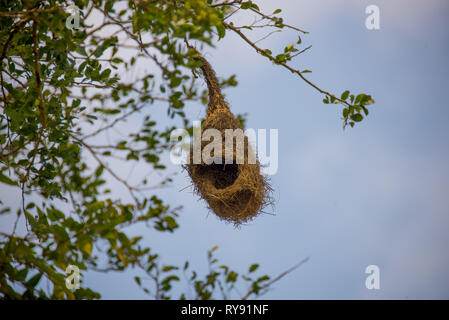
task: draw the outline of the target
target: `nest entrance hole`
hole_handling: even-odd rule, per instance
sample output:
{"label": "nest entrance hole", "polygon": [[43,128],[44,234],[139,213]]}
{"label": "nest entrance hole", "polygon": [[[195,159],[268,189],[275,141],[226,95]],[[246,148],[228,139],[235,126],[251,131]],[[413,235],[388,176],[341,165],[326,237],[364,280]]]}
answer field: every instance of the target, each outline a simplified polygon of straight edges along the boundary
{"label": "nest entrance hole", "polygon": [[213,163],[215,164],[205,165],[201,166],[201,168],[199,172],[204,178],[208,179],[212,182],[216,189],[224,189],[230,186],[234,183],[238,176],[238,164],[217,164]]}

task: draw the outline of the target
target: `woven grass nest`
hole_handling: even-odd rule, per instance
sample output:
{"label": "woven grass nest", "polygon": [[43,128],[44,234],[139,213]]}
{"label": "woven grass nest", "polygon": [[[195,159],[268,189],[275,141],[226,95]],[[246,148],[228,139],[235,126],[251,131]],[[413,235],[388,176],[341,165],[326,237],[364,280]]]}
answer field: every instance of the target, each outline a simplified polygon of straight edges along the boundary
{"label": "woven grass nest", "polygon": [[[244,138],[244,145],[237,145],[235,137],[233,143],[232,164],[228,153],[228,162],[225,158],[225,129],[244,129],[239,121],[231,112],[228,104],[223,98],[217,78],[213,69],[205,58],[199,56],[195,58],[202,63],[201,70],[206,81],[209,93],[209,100],[205,122],[201,129],[201,137],[205,129],[213,128],[221,132],[222,140],[222,164],[206,164],[203,158],[199,164],[193,164],[193,147],[190,156],[190,161],[185,167],[193,183],[195,192],[206,201],[212,212],[221,219],[233,223],[237,226],[251,220],[262,212],[263,208],[272,202],[271,194],[272,190],[266,178],[260,172],[260,164],[246,136]],[[244,147],[244,160],[236,161],[242,153],[238,153]],[[202,150],[211,141],[202,141],[200,146]],[[255,161],[248,161],[248,159],[255,159]]]}

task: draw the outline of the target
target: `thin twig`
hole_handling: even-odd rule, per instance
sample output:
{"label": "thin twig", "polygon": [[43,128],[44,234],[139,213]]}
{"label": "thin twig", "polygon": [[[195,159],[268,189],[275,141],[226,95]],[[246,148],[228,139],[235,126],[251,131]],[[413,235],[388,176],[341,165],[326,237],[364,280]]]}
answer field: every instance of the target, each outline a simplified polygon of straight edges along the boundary
{"label": "thin twig", "polygon": [[226,28],[230,29],[236,33],[246,42],[251,46],[258,52],[273,62],[282,66],[287,69],[291,72],[297,74],[301,79],[321,93],[333,98],[337,101],[351,107],[351,104],[320,88],[305,77],[302,72],[288,65],[284,62],[280,62],[276,60],[276,58],[266,52],[262,49],[256,45],[250,40],[239,30],[233,26],[225,22],[222,22]]}
{"label": "thin twig", "polygon": [[[260,287],[260,291],[269,287],[274,283],[280,280],[287,275],[298,268],[309,260],[309,257],[307,257],[289,269],[283,272],[275,278],[264,285]],[[242,300],[247,300],[250,295],[255,293],[253,289],[251,289],[244,295],[246,296],[242,297]]]}

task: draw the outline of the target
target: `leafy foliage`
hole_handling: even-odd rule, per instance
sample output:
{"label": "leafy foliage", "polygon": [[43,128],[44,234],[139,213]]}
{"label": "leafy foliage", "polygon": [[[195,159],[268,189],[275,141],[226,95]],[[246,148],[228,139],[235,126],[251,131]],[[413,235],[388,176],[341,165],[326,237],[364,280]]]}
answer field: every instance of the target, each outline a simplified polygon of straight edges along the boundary
{"label": "leafy foliage", "polygon": [[190,270],[190,265],[187,260],[182,269],[177,266],[158,264],[158,255],[149,255],[148,260],[143,267],[149,276],[146,280],[150,280],[152,285],[151,289],[147,287],[144,280],[136,275],[135,280],[142,290],[157,299],[171,299],[170,292],[174,283],[184,279],[188,286],[193,289],[180,295],[179,299],[193,299],[208,300],[217,297],[224,299],[229,299],[238,296],[239,292],[236,286],[240,279],[240,286],[246,286],[246,294],[240,298],[246,299],[253,295],[257,296],[267,292],[270,284],[270,277],[267,275],[262,275],[255,278],[251,278],[260,265],[252,264],[249,268],[247,274],[240,274],[225,265],[218,265],[218,260],[213,256],[218,247],[217,245],[207,252],[207,259],[209,271],[201,278],[196,271]]}
{"label": "leafy foliage", "polygon": [[[173,208],[155,195],[148,196],[148,192],[172,181],[160,156],[170,148],[169,134],[174,128],[174,120],[181,119],[186,126],[189,122],[184,111],[187,102],[205,102],[206,95],[199,85],[195,72],[198,64],[184,44],[187,39],[199,46],[214,46],[215,42],[233,31],[258,52],[273,62],[296,73],[326,96],[325,103],[344,103],[343,119],[351,125],[363,119],[362,111],[368,115],[366,107],[372,100],[369,95],[351,95],[344,93],[340,99],[310,83],[301,73],[286,64],[308,48],[300,50],[301,38],[274,57],[269,49],[263,50],[245,36],[241,30],[251,30],[257,26],[280,29],[290,28],[303,35],[307,32],[288,25],[278,16],[280,9],[267,16],[253,1],[235,1],[223,2],[208,0],[147,1],[77,0],[73,3],[80,9],[80,27],[68,29],[65,22],[70,16],[66,1],[11,0],[0,2],[0,80],[1,84],[0,145],[0,182],[2,189],[21,194],[15,213],[16,219],[9,232],[0,231],[0,298],[96,299],[101,296],[82,284],[80,289],[72,291],[65,286],[66,266],[73,264],[84,270],[106,272],[140,268],[152,278],[157,288],[154,292],[145,287],[140,277],[134,280],[155,298],[169,298],[174,283],[180,280],[179,267],[161,265],[157,254],[141,243],[142,237],[130,237],[124,228],[143,223],[158,232],[173,232],[178,228],[177,217],[181,208]],[[211,250],[208,257],[211,270],[204,280],[199,280],[194,270],[187,281],[194,289],[196,298],[208,299],[215,297],[215,288],[219,287],[225,299],[239,279],[249,283],[250,295],[264,293],[269,276],[250,278],[259,265],[253,264],[246,275],[241,276],[224,265],[217,268]],[[126,163],[145,163],[151,172],[160,172],[163,178],[155,182],[143,174],[137,183],[132,183],[110,165],[111,160]],[[253,14],[259,19],[253,25],[237,26],[229,19],[239,10]],[[110,142],[104,138],[127,120],[136,118],[142,121],[141,127],[126,126],[126,133]],[[154,65],[153,71],[126,81],[124,75],[143,63]],[[167,121],[161,124],[152,117],[151,105],[166,105]],[[111,180],[120,184],[130,196],[112,197]],[[238,83],[234,76],[222,80],[222,86],[234,86]],[[12,214],[11,208],[2,204],[0,214]],[[26,232],[17,229],[18,221],[26,221]],[[43,285],[44,279],[50,284],[47,288]],[[189,271],[187,262],[182,271]]]}

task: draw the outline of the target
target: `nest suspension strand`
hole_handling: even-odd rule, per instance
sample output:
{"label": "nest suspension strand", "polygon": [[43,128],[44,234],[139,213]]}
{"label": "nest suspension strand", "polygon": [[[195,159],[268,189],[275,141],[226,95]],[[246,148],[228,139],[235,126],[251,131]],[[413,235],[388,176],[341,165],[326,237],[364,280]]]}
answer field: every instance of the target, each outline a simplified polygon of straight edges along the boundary
{"label": "nest suspension strand", "polygon": [[[260,172],[260,165],[246,135],[244,136],[243,153],[243,161],[236,161],[239,157],[239,151],[242,146],[237,143],[236,138],[233,137],[232,162],[226,161],[225,138],[225,129],[244,129],[239,121],[231,112],[228,104],[224,99],[214,71],[208,61],[198,54],[195,59],[201,62],[201,69],[207,84],[209,96],[209,101],[205,121],[201,128],[200,137],[206,129],[216,129],[221,133],[222,141],[221,165],[215,162],[208,164],[202,159],[197,165],[193,161],[194,150],[190,154],[190,162],[185,166],[192,180],[196,193],[208,203],[210,209],[221,219],[239,225],[256,217],[267,204],[271,203],[271,188],[266,179]],[[204,147],[212,142],[202,141],[197,146],[203,151]],[[248,159],[255,159],[249,162]]]}

